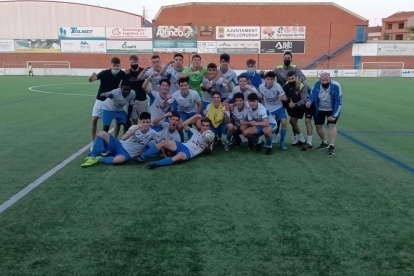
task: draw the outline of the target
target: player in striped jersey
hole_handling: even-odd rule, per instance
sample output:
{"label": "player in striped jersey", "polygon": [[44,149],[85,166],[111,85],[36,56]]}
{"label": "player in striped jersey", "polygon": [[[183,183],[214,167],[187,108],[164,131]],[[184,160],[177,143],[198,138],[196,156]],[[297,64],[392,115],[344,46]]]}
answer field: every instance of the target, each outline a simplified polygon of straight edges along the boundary
{"label": "player in striped jersey", "polygon": [[225,150],[228,151],[229,149],[229,142],[232,136],[234,139],[235,143],[234,145],[236,148],[239,147],[242,142],[240,135],[244,133],[241,131],[242,121],[247,121],[247,116],[250,109],[249,105],[245,100],[243,93],[235,93],[234,96],[234,101],[235,101],[234,105],[226,105],[227,115],[229,117],[231,117],[231,121],[227,125],[227,140],[225,144]]}
{"label": "player in striped jersey", "polygon": [[266,107],[259,103],[259,97],[254,93],[248,95],[248,102],[250,109],[247,116],[247,121],[242,121],[242,128],[244,136],[249,139],[249,148],[252,149],[254,144],[256,146],[256,150],[260,152],[263,143],[259,143],[259,137],[264,135],[266,139],[266,150],[265,154],[268,155],[272,154],[272,135],[276,127],[276,121]]}

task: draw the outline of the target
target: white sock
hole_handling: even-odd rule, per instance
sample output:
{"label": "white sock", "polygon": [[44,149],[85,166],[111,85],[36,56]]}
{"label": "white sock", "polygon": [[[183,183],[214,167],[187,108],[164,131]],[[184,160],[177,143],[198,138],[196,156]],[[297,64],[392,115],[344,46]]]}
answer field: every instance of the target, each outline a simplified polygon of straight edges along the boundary
{"label": "white sock", "polygon": [[303,134],[302,133],[298,135],[298,139],[302,142],[306,142],[305,141]]}
{"label": "white sock", "polygon": [[329,145],[334,147],[334,144],[331,144]]}
{"label": "white sock", "polygon": [[323,143],[326,144],[329,142],[326,140],[324,140]]}
{"label": "white sock", "polygon": [[306,142],[310,145],[312,145],[312,142],[313,136],[308,136],[307,139],[308,141]]}

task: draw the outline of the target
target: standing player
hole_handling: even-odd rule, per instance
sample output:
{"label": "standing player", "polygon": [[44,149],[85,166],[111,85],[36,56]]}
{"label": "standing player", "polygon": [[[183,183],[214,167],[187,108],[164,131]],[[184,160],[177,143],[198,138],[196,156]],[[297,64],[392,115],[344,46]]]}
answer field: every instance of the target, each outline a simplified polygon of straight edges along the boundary
{"label": "standing player", "polygon": [[169,79],[171,84],[169,94],[172,95],[172,94],[180,89],[178,81],[179,80],[179,76],[183,71],[184,70],[183,63],[183,56],[181,53],[177,53],[175,54],[174,55],[174,64],[166,69],[167,79]]}
{"label": "standing player", "polygon": [[[91,150],[95,140],[97,127],[97,123],[98,119],[102,117],[102,109],[103,103],[106,99],[106,97],[102,97],[101,94],[118,88],[122,80],[127,80],[126,73],[120,69],[120,59],[116,57],[111,59],[111,68],[102,71],[98,74],[94,73],[89,77],[88,81],[93,82],[100,79],[100,84],[92,112],[91,125],[91,139],[92,143]],[[119,127],[117,131],[119,132]]]}
{"label": "standing player", "polygon": [[283,65],[279,65],[272,71],[276,74],[277,80],[277,81],[282,87],[287,81],[287,76],[288,72],[293,71],[294,71],[300,82],[305,82],[306,78],[300,69],[294,64],[292,64],[293,58],[292,54],[289,52],[285,52],[283,56]]}
{"label": "standing player", "polygon": [[[146,91],[150,98],[150,104],[151,122],[167,113],[169,109],[168,106],[164,106],[164,102],[168,100],[168,94],[170,90],[170,81],[167,79],[161,79],[159,86],[160,86],[159,93],[149,88],[148,86],[152,79],[152,77],[158,73],[154,72],[144,81],[144,83],[142,86]],[[158,131],[160,131],[152,125],[151,127]]]}
{"label": "standing player", "polygon": [[[151,75],[153,76],[152,81],[151,79],[152,90],[158,92],[159,90],[159,81],[164,77],[166,69],[167,69],[170,64],[167,64],[169,65],[163,67],[161,64],[160,57],[159,55],[153,55],[151,58],[151,65],[147,67],[145,71],[140,73],[139,77],[137,77],[141,80],[143,80]],[[157,74],[152,74],[155,72]]]}
{"label": "standing player", "polygon": [[217,141],[221,140],[222,135],[226,133],[226,127],[227,117],[225,111],[226,111],[221,102],[221,97],[220,92],[216,91],[212,93],[212,102],[208,104],[205,110],[204,111],[204,116],[208,118],[211,122],[211,129],[215,135]]}
{"label": "standing player", "polygon": [[[292,146],[301,145],[305,145],[305,140],[300,128],[298,124],[298,120],[303,118],[305,111],[305,105],[307,101],[308,97],[308,87],[299,81],[298,77],[294,71],[288,71],[287,78],[288,82],[283,86],[283,88],[286,94],[286,100],[284,103],[286,107],[288,113],[291,118],[290,121],[294,135],[292,142]],[[312,141],[309,142],[312,144]]]}
{"label": "standing player", "polygon": [[[171,152],[173,152],[173,157],[166,158],[160,161],[147,163],[147,168],[152,169],[161,166],[166,166],[171,165],[175,162],[181,161],[185,161],[196,156],[200,154],[207,149],[211,152],[212,145],[205,142],[202,136],[204,132],[210,129],[210,122],[208,118],[202,118],[201,114],[197,114],[187,120],[183,123],[183,127],[188,131],[192,133],[191,138],[185,143],[174,141],[169,141],[165,140],[158,143],[157,145],[153,146],[143,154],[140,156],[140,160],[143,161],[147,158],[159,152],[159,150],[166,149]],[[194,124],[197,126],[197,130],[188,126]]]}
{"label": "standing player", "polygon": [[248,82],[248,83],[252,85],[257,89],[259,89],[259,87],[262,83],[262,79],[260,75],[256,70],[256,61],[253,59],[248,59],[246,62],[247,70],[244,74],[247,76]]}
{"label": "standing player", "polygon": [[146,93],[142,86],[145,80],[139,80],[138,77],[141,72],[145,69],[139,66],[139,60],[136,55],[132,55],[129,57],[130,65],[130,69],[125,70],[126,75],[128,80],[131,85],[131,89],[135,91],[136,95],[135,101],[133,109],[131,116],[131,120],[134,125],[138,124],[139,114],[143,112],[148,112],[148,108],[147,99]]}
{"label": "standing player", "polygon": [[[104,102],[102,108],[102,116],[103,130],[108,133],[112,120],[115,119],[118,126],[114,132],[114,136],[118,137],[120,125],[124,125],[124,133],[127,129],[127,123],[130,119],[133,108],[135,101],[135,91],[131,90],[130,84],[126,82],[123,82],[122,87],[118,88],[106,93],[103,93],[102,96],[107,98]],[[124,106],[128,106],[128,114],[124,111]]]}
{"label": "standing player", "polygon": [[[337,128],[336,124],[341,113],[342,105],[342,94],[340,86],[332,82],[329,73],[322,73],[319,81],[315,84],[308,101],[305,106],[309,108],[313,103],[315,107],[315,123],[318,134],[322,140],[322,144],[317,149],[328,148],[328,154],[332,155],[335,154],[335,144],[337,133]],[[322,125],[325,123],[325,118],[327,118],[330,131],[330,144],[328,145]]]}
{"label": "standing player", "polygon": [[247,96],[251,93],[256,93],[259,97],[261,100],[262,96],[257,90],[254,86],[248,84],[248,78],[246,74],[242,74],[238,76],[238,85],[234,87],[232,92],[227,96],[229,97],[225,100],[226,104],[228,102],[232,103],[234,99],[234,95],[237,93],[242,93],[244,96],[244,100],[245,98],[247,102]]}
{"label": "standing player", "polygon": [[[208,68],[208,72],[203,78],[203,87],[201,88],[202,92],[202,111],[204,111],[208,105],[212,102],[212,93],[217,92],[223,91],[222,87],[226,89],[228,94],[231,90],[231,86],[221,77],[217,79],[218,80],[214,82],[212,81],[215,80],[218,74],[217,65],[213,63],[209,63],[207,67]],[[213,84],[211,86],[211,82],[213,82]]]}
{"label": "standing player", "polygon": [[[275,76],[274,72],[270,71],[266,73],[265,83],[261,84],[259,88],[259,92],[263,95],[265,107],[270,111],[271,117],[275,117],[276,121],[280,121],[282,128],[280,132],[280,148],[286,151],[285,141],[287,124],[285,108],[283,106],[282,100],[286,98],[285,93],[283,89],[275,80]],[[276,139],[273,137],[272,142]]]}
{"label": "standing player", "polygon": [[226,113],[227,113],[228,118],[231,113],[231,121],[227,125],[227,140],[225,144],[225,150],[228,151],[229,149],[229,142],[233,136],[235,142],[234,146],[237,148],[241,145],[242,141],[240,137],[243,133],[241,130],[241,121],[247,121],[247,116],[250,108],[243,94],[239,92],[234,94],[234,105],[226,105],[227,109]]}
{"label": "standing player", "polygon": [[[103,131],[99,132],[91,152],[87,158],[86,156],[85,162],[80,166],[87,167],[100,163],[108,164],[112,165],[125,163],[130,159],[142,153],[143,148],[149,144],[153,140],[159,141],[158,139],[158,135],[154,130],[150,129],[150,115],[147,111],[140,114],[140,124],[132,126],[123,136],[121,141],[119,141],[113,136]],[[98,156],[103,152],[109,152],[115,155],[114,156],[104,157]]]}
{"label": "standing player", "polygon": [[33,72],[33,68],[31,63],[28,63],[28,72],[29,76],[28,74],[29,78],[30,76],[34,77]]}
{"label": "standing player", "polygon": [[201,99],[197,91],[189,89],[188,78],[180,78],[179,81],[180,86],[180,90],[173,93],[173,95],[168,100],[164,102],[163,107],[166,108],[167,104],[171,105],[177,102],[178,113],[180,116],[180,123],[179,130],[182,142],[184,139],[184,134],[182,130],[182,123],[192,117],[196,114],[200,114],[202,107]]}
{"label": "standing player", "polygon": [[[232,89],[234,87],[238,84],[238,80],[237,75],[235,71],[229,68],[230,60],[230,55],[225,53],[220,55],[220,66],[219,70],[222,74],[221,77],[227,81],[230,85]],[[230,93],[226,87],[222,87],[220,91],[222,100],[223,101],[227,99]]]}
{"label": "standing player", "polygon": [[207,72],[207,68],[201,66],[201,56],[197,54],[196,54],[192,56],[192,66],[184,69],[182,73],[179,76],[179,78],[189,78],[189,87],[190,89],[198,92],[201,97],[201,92],[200,87],[201,89],[202,80],[204,76]]}
{"label": "standing player", "polygon": [[248,95],[248,103],[250,107],[247,117],[247,121],[242,121],[242,126],[241,128],[245,137],[249,139],[249,147],[251,150],[255,144],[256,150],[260,152],[262,145],[259,141],[260,136],[264,135],[266,139],[266,150],[265,154],[268,155],[272,154],[272,136],[274,131],[276,127],[276,121],[267,109],[263,105],[259,103],[259,97],[254,93]]}

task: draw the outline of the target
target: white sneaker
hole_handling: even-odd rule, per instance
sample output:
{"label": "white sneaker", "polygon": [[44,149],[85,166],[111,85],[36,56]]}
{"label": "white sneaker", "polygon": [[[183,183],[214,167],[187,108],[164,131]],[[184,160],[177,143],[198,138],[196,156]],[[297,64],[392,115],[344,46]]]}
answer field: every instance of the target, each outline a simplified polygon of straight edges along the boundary
{"label": "white sneaker", "polygon": [[240,135],[241,141],[244,143],[248,141],[248,139],[242,135]]}
{"label": "white sneaker", "polygon": [[94,151],[93,150],[94,142],[91,142],[90,152]]}
{"label": "white sneaker", "polygon": [[281,137],[279,133],[276,135],[274,135],[274,138],[272,142],[274,143],[272,144],[276,144],[280,143]]}
{"label": "white sneaker", "polygon": [[291,140],[291,144],[293,145],[297,143],[298,142],[297,137],[293,136],[292,136]]}

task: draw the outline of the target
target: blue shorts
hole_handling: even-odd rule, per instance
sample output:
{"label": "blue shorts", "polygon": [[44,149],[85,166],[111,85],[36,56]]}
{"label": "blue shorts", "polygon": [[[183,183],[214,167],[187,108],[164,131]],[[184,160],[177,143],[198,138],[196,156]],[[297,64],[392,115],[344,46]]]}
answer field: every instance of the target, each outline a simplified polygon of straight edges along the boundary
{"label": "blue shorts", "polygon": [[283,107],[275,111],[270,114],[275,117],[276,121],[282,121],[280,120],[285,119],[287,118],[285,108]]}
{"label": "blue shorts", "polygon": [[103,110],[102,115],[102,121],[103,125],[111,125],[112,120],[114,120],[115,119],[118,125],[122,124],[126,124],[127,120],[127,113],[124,111],[113,111]]}
{"label": "blue shorts", "polygon": [[195,112],[187,113],[182,111],[178,111],[178,113],[180,117],[180,118],[182,121],[186,121],[188,119],[192,117],[196,114]]}
{"label": "blue shorts", "polygon": [[208,102],[202,101],[202,111],[201,109],[202,112],[207,109],[205,108],[212,102]]}
{"label": "blue shorts", "polygon": [[175,155],[179,153],[183,153],[187,156],[186,157],[187,160],[191,158],[191,154],[189,150],[183,143],[176,141],[175,141],[177,148],[177,149],[174,154]]}
{"label": "blue shorts", "polygon": [[210,130],[214,133],[216,137],[221,137],[222,135],[227,133],[226,130],[226,125],[227,124],[223,123],[216,128],[212,125],[210,126]]}
{"label": "blue shorts", "polygon": [[176,101],[174,101],[174,102],[170,107],[171,111],[177,111],[178,109],[178,105]]}
{"label": "blue shorts", "polygon": [[114,137],[115,136],[109,135],[110,137],[109,141],[109,145],[105,147],[105,149],[106,151],[111,153],[111,155],[116,156],[120,156],[118,155],[125,157],[125,161],[127,161],[130,159],[130,155],[129,154],[123,147],[119,140]]}
{"label": "blue shorts", "polygon": [[[257,132],[258,133],[255,135],[260,136],[264,135],[263,131],[264,127],[262,126],[256,126]],[[271,123],[269,124],[273,131],[274,130],[277,128],[277,124]]]}

